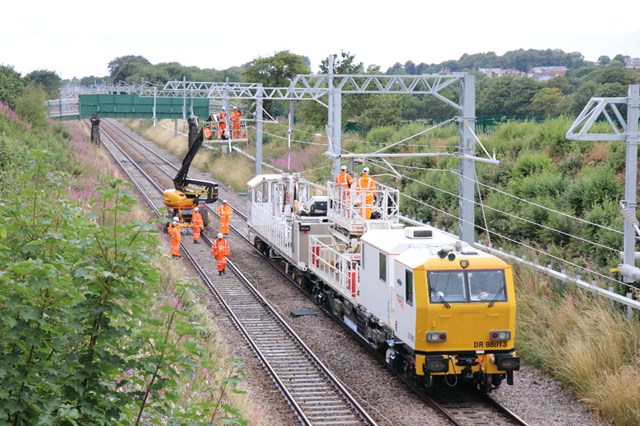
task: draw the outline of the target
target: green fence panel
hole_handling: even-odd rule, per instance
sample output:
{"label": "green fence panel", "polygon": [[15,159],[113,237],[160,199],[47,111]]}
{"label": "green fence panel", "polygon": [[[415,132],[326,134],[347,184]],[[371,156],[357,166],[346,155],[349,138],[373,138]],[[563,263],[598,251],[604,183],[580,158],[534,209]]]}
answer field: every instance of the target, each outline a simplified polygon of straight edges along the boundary
{"label": "green fence panel", "polygon": [[[136,95],[118,94],[104,94],[102,95],[80,95],[79,99],[80,107],[80,118],[102,117],[107,118],[153,118],[154,97],[140,97]],[[156,118],[183,118],[183,106],[185,102],[183,98],[155,98]],[[202,119],[206,119],[209,115],[209,100],[205,98],[186,99],[186,112],[187,116],[191,114],[191,108],[193,108],[193,113]]]}

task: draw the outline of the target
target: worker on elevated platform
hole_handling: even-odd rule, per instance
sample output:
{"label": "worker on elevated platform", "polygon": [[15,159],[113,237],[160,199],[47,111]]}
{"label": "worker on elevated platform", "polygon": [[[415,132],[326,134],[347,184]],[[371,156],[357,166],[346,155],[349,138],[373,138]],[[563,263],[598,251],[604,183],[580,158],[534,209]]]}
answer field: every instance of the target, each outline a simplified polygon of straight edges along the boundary
{"label": "worker on elevated platform", "polygon": [[228,204],[227,200],[223,200],[222,205],[216,210],[220,218],[220,232],[226,236],[229,232],[230,219],[233,212],[233,208]]}
{"label": "worker on elevated platform", "polygon": [[217,270],[220,275],[224,274],[226,269],[227,262],[227,258],[230,254],[230,248],[228,242],[224,237],[223,233],[218,233],[217,238],[213,241],[211,249],[211,253],[215,258],[217,262]]}
{"label": "worker on elevated platform", "polygon": [[362,171],[362,175],[356,180],[356,192],[358,196],[358,199],[361,204],[361,216],[365,219],[370,219],[371,217],[376,189],[376,183],[369,175],[369,168],[365,167]]}
{"label": "worker on elevated platform", "polygon": [[181,258],[180,251],[181,233],[181,229],[178,216],[173,218],[172,224],[169,224],[168,231],[170,236],[171,252],[173,258],[177,259]]}
{"label": "worker on elevated platform", "polygon": [[230,116],[230,120],[232,125],[232,135],[233,139],[237,139],[241,137],[241,120],[242,112],[235,105],[232,112]]}
{"label": "worker on elevated platform", "polygon": [[202,229],[204,228],[204,223],[202,215],[199,211],[199,207],[195,207],[192,216],[193,236],[193,240],[194,244],[199,244],[199,241]]}
{"label": "worker on elevated platform", "polygon": [[342,187],[348,190],[352,185],[353,183],[353,178],[347,171],[347,166],[343,165],[341,167],[341,172],[336,176],[335,181],[338,184],[342,185]]}
{"label": "worker on elevated platform", "polygon": [[211,139],[213,135],[213,130],[212,132],[210,122],[206,122],[203,128],[203,134],[204,140],[209,140]]}
{"label": "worker on elevated platform", "polygon": [[347,166],[343,165],[341,167],[341,172],[337,175],[335,179],[336,184],[336,198],[337,203],[334,207],[340,214],[348,217],[350,214],[350,209],[349,205],[350,197],[349,191],[353,183],[353,178],[347,171]]}
{"label": "worker on elevated platform", "polygon": [[219,139],[227,139],[226,131],[227,127],[226,118],[226,110],[224,106],[223,106],[218,114],[218,135]]}

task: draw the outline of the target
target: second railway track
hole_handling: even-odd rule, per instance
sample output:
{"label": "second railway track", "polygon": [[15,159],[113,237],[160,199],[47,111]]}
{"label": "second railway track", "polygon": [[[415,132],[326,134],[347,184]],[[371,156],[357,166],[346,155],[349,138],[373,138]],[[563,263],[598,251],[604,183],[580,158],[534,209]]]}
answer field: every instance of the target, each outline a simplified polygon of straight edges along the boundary
{"label": "second railway track", "polygon": [[[321,371],[322,364],[308,349],[301,339],[291,337],[296,334],[270,305],[268,301],[256,299],[255,288],[240,286],[238,280],[245,278],[239,270],[220,279],[215,278],[215,285],[208,275],[207,268],[197,265],[199,256],[208,256],[208,246],[201,245],[197,248],[182,249],[194,260],[203,280],[225,307],[277,385],[284,397],[288,399],[300,422],[304,424],[375,424],[374,420],[362,408],[355,398],[341,396],[348,393],[329,371]],[[156,193],[148,196],[149,202],[157,207],[162,206],[161,196],[162,190],[172,186],[171,177],[178,168],[169,160],[162,157],[140,137],[134,136],[121,124],[105,120],[104,130],[113,138],[126,140],[127,149],[133,156],[122,160],[123,168],[136,168],[138,163],[147,170],[147,177],[138,179],[148,180],[144,187],[154,186]],[[457,408],[449,402],[443,410],[450,424],[478,424],[478,418],[494,419],[492,424],[526,424],[520,420],[507,420],[504,414],[487,414],[486,408],[474,410],[485,414],[467,416],[469,404],[467,400]],[[231,242],[238,252],[242,238],[246,238],[246,226],[242,224],[243,213],[237,209],[233,224],[238,234]],[[245,247],[239,250],[244,254],[255,257],[255,251],[245,242]],[[118,155],[114,140],[104,141],[106,147],[113,143],[114,156]],[[396,423],[382,415],[383,422],[388,419],[389,424],[409,424],[402,422]],[[427,424],[440,424],[436,418],[431,418]],[[154,192],[148,189],[141,189],[142,192]],[[433,406],[442,405],[432,402]]]}
{"label": "second railway track", "polygon": [[[200,264],[202,252],[206,255],[212,241],[205,233],[202,238],[209,244],[196,247],[184,245],[182,251],[191,262],[207,286],[227,311],[269,373],[302,424],[317,425],[370,425],[377,424],[286,323],[264,298],[256,291],[254,286],[231,261],[229,274],[222,277],[216,276],[214,285],[210,268]],[[107,121],[103,142],[105,146],[131,178],[143,192],[152,192],[147,198],[153,207],[160,208],[155,196],[161,198],[163,189],[149,173],[143,173],[136,161],[126,154],[123,144],[135,143],[131,137],[127,140],[126,132]],[[157,165],[156,160],[152,160],[156,167],[165,168],[166,164]]]}

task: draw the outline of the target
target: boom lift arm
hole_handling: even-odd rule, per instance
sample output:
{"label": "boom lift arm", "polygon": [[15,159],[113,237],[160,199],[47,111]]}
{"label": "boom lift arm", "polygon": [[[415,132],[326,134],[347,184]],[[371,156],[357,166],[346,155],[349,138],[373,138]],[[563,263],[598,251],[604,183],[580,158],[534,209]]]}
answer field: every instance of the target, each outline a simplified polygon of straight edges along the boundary
{"label": "boom lift arm", "polygon": [[196,206],[200,203],[212,203],[218,200],[218,184],[210,181],[192,179],[188,178],[188,172],[191,164],[197,153],[204,141],[203,129],[201,129],[198,134],[183,160],[181,167],[174,179],[173,178],[175,190],[165,190],[163,196],[163,201],[166,206],[170,208],[191,208]]}

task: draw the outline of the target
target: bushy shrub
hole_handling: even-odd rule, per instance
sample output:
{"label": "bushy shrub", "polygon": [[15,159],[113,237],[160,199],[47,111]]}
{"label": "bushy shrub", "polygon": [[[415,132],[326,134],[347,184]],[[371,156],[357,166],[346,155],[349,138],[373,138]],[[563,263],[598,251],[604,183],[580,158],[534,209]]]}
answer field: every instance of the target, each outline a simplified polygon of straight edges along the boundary
{"label": "bushy shrub", "polygon": [[42,88],[31,84],[26,87],[21,95],[17,98],[15,110],[23,119],[32,124],[33,127],[40,129],[47,128],[49,124],[48,113],[45,103],[46,98],[46,94]]}
{"label": "bushy shrub", "polygon": [[624,186],[610,167],[596,167],[584,168],[572,182],[570,182],[566,191],[566,198],[568,202],[575,214],[580,216],[594,207],[607,201],[613,201],[621,199],[624,191]]}
{"label": "bushy shrub", "polygon": [[556,173],[556,166],[548,156],[544,152],[530,151],[522,153],[516,160],[511,169],[511,174],[514,179],[523,178],[544,172]]}
{"label": "bushy shrub", "polygon": [[376,127],[370,130],[367,135],[366,140],[369,143],[378,144],[382,145],[387,144],[396,140],[395,137],[396,132],[395,128],[388,126],[383,126],[379,127]]}

